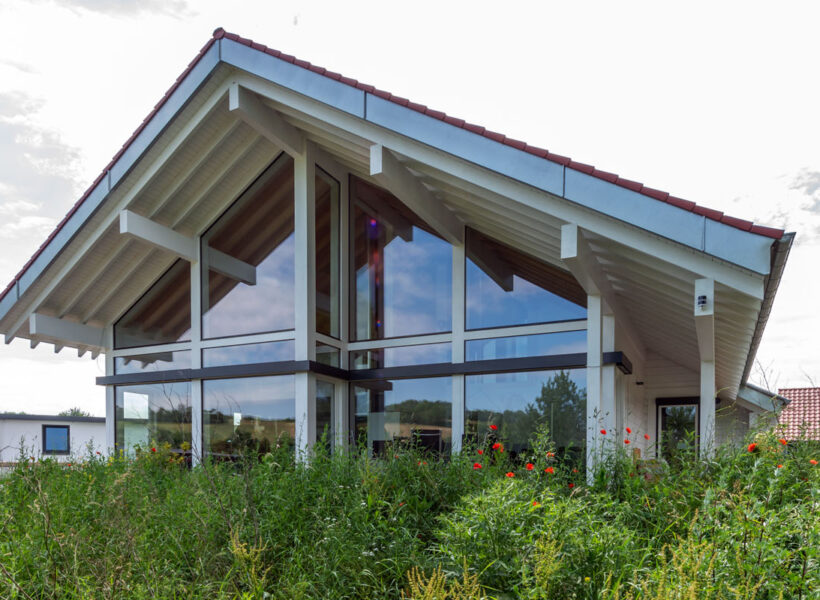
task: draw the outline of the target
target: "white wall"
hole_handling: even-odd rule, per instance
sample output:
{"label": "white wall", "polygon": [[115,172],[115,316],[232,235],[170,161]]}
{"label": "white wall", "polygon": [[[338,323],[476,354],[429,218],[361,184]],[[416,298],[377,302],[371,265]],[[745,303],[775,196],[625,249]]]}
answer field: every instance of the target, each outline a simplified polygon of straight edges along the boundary
{"label": "white wall", "polygon": [[25,457],[32,457],[36,459],[42,457],[42,428],[44,424],[70,427],[69,438],[72,453],[68,455],[48,455],[62,462],[66,462],[87,456],[87,444],[91,443],[94,451],[105,452],[105,422],[90,422],[59,420],[52,420],[41,418],[36,418],[23,420],[15,419],[4,419],[0,414],[0,463],[7,463],[16,462],[21,454],[21,438]]}

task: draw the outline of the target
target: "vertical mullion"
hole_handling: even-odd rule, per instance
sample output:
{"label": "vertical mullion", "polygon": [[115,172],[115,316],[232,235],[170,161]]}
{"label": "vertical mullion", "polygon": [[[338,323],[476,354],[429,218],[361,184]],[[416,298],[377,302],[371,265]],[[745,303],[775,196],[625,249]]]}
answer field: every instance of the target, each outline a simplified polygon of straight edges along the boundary
{"label": "vertical mullion", "polygon": [[[116,441],[116,426],[115,419],[116,415],[115,396],[115,387],[110,385],[105,387],[105,398],[106,407],[105,411],[106,419],[105,423],[106,431],[106,447],[109,455],[114,454]],[[105,365],[105,375],[110,376],[114,374],[114,369],[115,359],[113,355],[113,324],[105,326],[105,353],[104,357]]]}
{"label": "vertical mullion", "polygon": [[[201,241],[198,237],[196,246],[197,260],[190,265],[191,293],[191,368],[196,369],[201,368],[202,328],[202,246]],[[201,463],[204,456],[204,437],[203,414],[202,381],[195,379],[190,382],[191,406],[191,439],[192,464],[197,465]]]}

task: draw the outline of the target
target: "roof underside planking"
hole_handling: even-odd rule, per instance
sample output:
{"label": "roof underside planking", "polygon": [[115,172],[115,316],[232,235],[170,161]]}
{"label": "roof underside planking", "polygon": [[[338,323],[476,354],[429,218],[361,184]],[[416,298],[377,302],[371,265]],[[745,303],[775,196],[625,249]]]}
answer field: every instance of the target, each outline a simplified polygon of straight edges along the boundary
{"label": "roof underside planking", "polygon": [[[30,337],[28,315],[34,312],[96,327],[114,323],[176,259],[174,255],[119,233],[118,213],[125,208],[187,236],[199,236],[282,151],[228,109],[228,86],[236,80],[259,91],[264,103],[320,149],[320,160],[331,160],[362,179],[370,180],[371,147],[378,142],[391,149],[397,135],[373,125],[354,130],[341,126],[350,116],[329,123],[326,107],[314,101],[282,102],[293,92],[220,63],[125,175],[42,274],[30,283],[22,296],[0,320],[0,330],[8,336]],[[703,253],[558,197],[415,142],[406,142],[404,147],[419,147],[415,157],[392,152],[405,168],[464,224],[490,237],[561,269],[561,226],[569,220],[551,209],[557,201],[601,227],[584,229],[594,256],[628,314],[641,350],[668,358],[697,373],[699,366],[698,344],[693,319],[694,281],[703,276]],[[755,332],[766,276],[712,257],[708,259],[727,274],[728,286],[716,276],[715,336],[717,355],[716,373],[718,389],[739,387]],[[632,235],[651,238],[653,243],[681,258],[680,265],[624,242]],[[620,238],[614,241],[607,228],[621,230]],[[446,166],[437,157],[451,162]]]}

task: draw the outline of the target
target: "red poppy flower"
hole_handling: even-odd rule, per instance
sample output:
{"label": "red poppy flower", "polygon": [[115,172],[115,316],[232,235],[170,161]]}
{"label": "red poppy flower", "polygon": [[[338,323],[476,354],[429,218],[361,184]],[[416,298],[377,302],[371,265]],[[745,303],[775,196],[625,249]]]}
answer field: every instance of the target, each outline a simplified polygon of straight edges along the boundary
{"label": "red poppy flower", "polygon": [[552,452],[547,452],[547,457],[550,458],[555,456],[556,455]]}
{"label": "red poppy flower", "polygon": [[625,444],[629,444],[631,443],[629,439],[625,439],[624,442]]}
{"label": "red poppy flower", "polygon": [[473,468],[474,470],[478,470],[482,468],[482,466],[480,463],[476,462],[475,464],[474,462]]}
{"label": "red poppy flower", "polygon": [[788,443],[786,439],[782,438],[778,440],[780,444],[785,445]]}
{"label": "red poppy flower", "polygon": [[650,438],[649,434],[644,434],[644,438],[647,440],[651,439]]}
{"label": "red poppy flower", "polygon": [[156,448],[154,447],[152,447],[151,450],[152,453],[156,453]]}
{"label": "red poppy flower", "polygon": [[66,463],[68,467],[71,467],[72,465],[71,461],[70,463],[69,461],[68,463]]}
{"label": "red poppy flower", "polygon": [[573,469],[572,472],[573,474],[577,474],[578,472],[578,470],[577,469]]}
{"label": "red poppy flower", "polygon": [[540,503],[534,500],[532,503],[532,506],[536,507],[540,506]]}
{"label": "red poppy flower", "polygon": [[818,461],[814,459],[810,459],[809,462],[813,465],[817,465],[818,463]]}
{"label": "red poppy flower", "polygon": [[778,464],[777,467],[779,469],[783,467],[783,465],[782,464]]}
{"label": "red poppy flower", "polygon": [[605,429],[601,429],[600,432],[602,435],[606,435],[607,433]]}
{"label": "red poppy flower", "polygon": [[554,474],[554,468],[550,466],[550,467],[545,468],[544,471],[549,474]]}
{"label": "red poppy flower", "polygon": [[492,449],[495,450],[503,452],[503,447],[501,443],[497,442],[492,445]]}
{"label": "red poppy flower", "polygon": [[748,445],[747,449],[750,453],[755,451],[757,446],[756,443],[752,443]]}
{"label": "red poppy flower", "polygon": [[477,452],[479,455],[483,455],[484,451],[482,449],[478,449]]}
{"label": "red poppy flower", "polygon": [[498,426],[494,424],[489,425],[489,427],[491,430],[496,431],[498,428]]}
{"label": "red poppy flower", "polygon": [[569,482],[568,487],[571,489],[575,487],[575,484],[574,483],[570,483]]}
{"label": "red poppy flower", "polygon": [[630,433],[631,435],[632,431],[630,427],[626,427],[626,431],[629,435]]}
{"label": "red poppy flower", "polygon": [[534,464],[532,463],[528,463],[526,464],[526,468],[528,471],[532,471],[534,468]]}
{"label": "red poppy flower", "polygon": [[399,503],[399,507],[403,506],[406,503],[402,501],[402,502]]}
{"label": "red poppy flower", "polygon": [[426,465],[427,465],[427,462],[425,461],[419,461],[418,464],[419,466]]}
{"label": "red poppy flower", "polygon": [[507,472],[505,475],[506,477],[511,478],[515,477],[515,476],[514,472]]}

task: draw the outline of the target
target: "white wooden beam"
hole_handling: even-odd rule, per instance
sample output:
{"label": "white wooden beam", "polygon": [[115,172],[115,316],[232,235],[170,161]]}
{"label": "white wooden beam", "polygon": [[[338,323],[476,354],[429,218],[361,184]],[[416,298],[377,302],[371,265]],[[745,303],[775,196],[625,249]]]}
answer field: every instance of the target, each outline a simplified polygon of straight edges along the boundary
{"label": "white wooden beam", "polygon": [[129,210],[120,211],[119,229],[121,234],[134,237],[189,261],[196,261],[196,239],[186,236]]}
{"label": "white wooden beam", "polygon": [[[120,214],[120,233],[133,237],[192,262],[197,261],[197,239],[183,235],[169,228],[128,210],[122,210]],[[220,251],[212,248],[208,248],[207,259],[208,268],[233,279],[252,285],[256,284],[256,276],[255,267]]]}
{"label": "white wooden beam", "polygon": [[702,457],[709,457],[714,453],[715,437],[715,409],[716,397],[715,361],[714,316],[714,279],[699,279],[695,281],[694,304],[694,314],[700,357],[700,365],[699,444],[700,453]]}
{"label": "white wooden beam", "polygon": [[375,144],[370,147],[370,175],[379,183],[405,204],[443,238],[452,244],[463,244],[464,226],[458,217],[426,188],[417,177],[404,167],[394,155],[380,144]]}
{"label": "white wooden beam", "polygon": [[36,336],[39,340],[51,342],[62,347],[67,345],[71,346],[104,347],[104,333],[103,329],[61,319],[37,313],[32,313],[29,318],[29,331],[32,336]]}
{"label": "white wooden beam", "polygon": [[604,313],[612,313],[632,344],[641,355],[645,355],[645,349],[630,319],[629,315],[593,253],[581,230],[576,224],[571,223],[561,226],[561,259],[588,295],[600,296],[605,302],[603,309]]}
{"label": "white wooden beam", "polygon": [[301,132],[283,119],[278,112],[268,107],[251,91],[234,83],[229,88],[229,110],[236,113],[242,120],[270,141],[294,158],[304,153],[305,139]]}
{"label": "white wooden beam", "polygon": [[514,281],[514,274],[511,267],[483,242],[483,240],[470,229],[468,229],[466,235],[469,251],[468,255],[471,260],[500,287],[507,292],[513,291]]}

